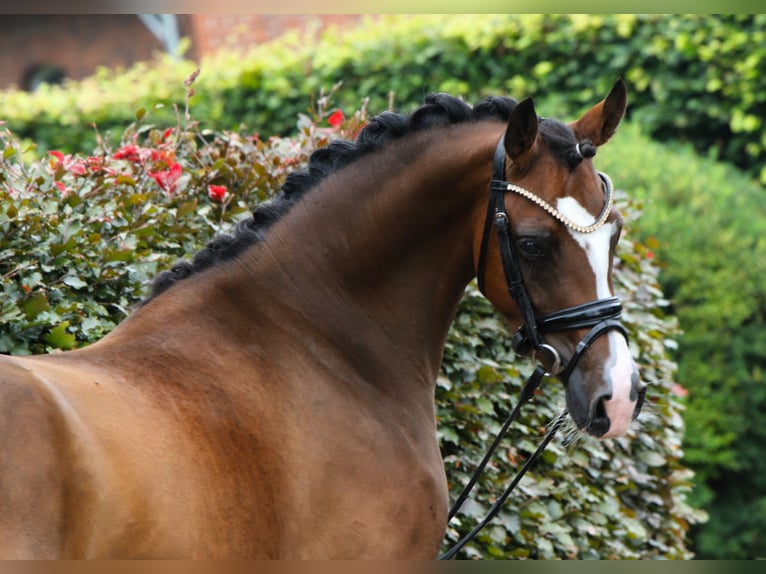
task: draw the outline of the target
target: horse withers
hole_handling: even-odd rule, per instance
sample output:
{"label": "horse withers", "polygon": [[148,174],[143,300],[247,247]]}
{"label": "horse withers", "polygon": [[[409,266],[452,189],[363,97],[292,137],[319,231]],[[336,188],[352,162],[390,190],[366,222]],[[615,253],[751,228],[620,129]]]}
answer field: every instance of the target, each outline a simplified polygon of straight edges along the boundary
{"label": "horse withers", "polygon": [[112,333],[87,348],[46,356],[0,358],[0,556],[6,558],[432,558],[438,551],[446,528],[448,489],[435,429],[434,390],[447,333],[466,285],[479,274],[483,292],[515,328],[518,350],[535,356],[566,383],[568,408],[577,426],[600,438],[623,434],[640,407],[642,390],[617,317],[620,304],[613,298],[612,260],[622,221],[611,203],[611,184],[593,167],[592,156],[615,132],[626,107],[626,86],[619,80],[606,98],[571,124],[538,117],[531,99],[490,98],[472,108],[457,98],[437,93],[409,116],[386,112],[372,119],[355,143],[336,142],[312,155],[308,167],[289,176],[278,199],[260,207],[229,236],[218,238],[193,258],[158,276],[151,295]]}

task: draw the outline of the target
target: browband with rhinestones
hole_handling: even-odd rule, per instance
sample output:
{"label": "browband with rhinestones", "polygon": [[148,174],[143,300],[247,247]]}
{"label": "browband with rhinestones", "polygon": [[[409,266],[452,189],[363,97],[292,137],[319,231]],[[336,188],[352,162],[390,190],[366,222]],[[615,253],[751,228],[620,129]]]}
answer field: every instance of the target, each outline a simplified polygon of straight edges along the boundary
{"label": "browband with rhinestones", "polygon": [[520,186],[508,182],[493,180],[491,185],[500,191],[511,191],[520,195],[526,198],[542,208],[553,217],[569,228],[577,232],[584,233],[590,233],[594,232],[603,226],[606,222],[613,207],[614,203],[613,189],[611,180],[605,173],[599,172],[599,175],[603,182],[605,189],[606,199],[606,203],[601,213],[593,223],[587,226],[583,226],[574,222],[545,200],[534,193]]}

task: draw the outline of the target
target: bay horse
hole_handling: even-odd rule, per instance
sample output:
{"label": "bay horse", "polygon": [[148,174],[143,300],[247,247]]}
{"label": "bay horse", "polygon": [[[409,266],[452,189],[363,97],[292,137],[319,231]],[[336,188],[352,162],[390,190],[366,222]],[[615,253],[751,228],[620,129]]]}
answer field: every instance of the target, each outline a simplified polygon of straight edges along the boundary
{"label": "bay horse", "polygon": [[619,303],[613,296],[612,261],[621,226],[609,180],[594,169],[593,155],[614,133],[626,110],[627,88],[619,79],[606,97],[572,123],[538,118],[532,99],[489,98],[472,108],[456,97],[436,93],[410,115],[385,112],[373,118],[354,143],[338,141],[312,154],[308,166],[288,177],[278,198],[261,206],[230,235],[218,237],[194,257],[157,276],[150,296],[108,336],[86,348],[44,356],[3,356],[0,365],[0,558],[434,558],[440,548],[447,522],[448,488],[436,434],[434,393],[446,336],[466,285],[478,275],[483,293],[517,330],[518,349],[534,356],[565,382],[568,411],[581,430],[602,438],[622,435],[639,411],[643,390],[617,319]]}

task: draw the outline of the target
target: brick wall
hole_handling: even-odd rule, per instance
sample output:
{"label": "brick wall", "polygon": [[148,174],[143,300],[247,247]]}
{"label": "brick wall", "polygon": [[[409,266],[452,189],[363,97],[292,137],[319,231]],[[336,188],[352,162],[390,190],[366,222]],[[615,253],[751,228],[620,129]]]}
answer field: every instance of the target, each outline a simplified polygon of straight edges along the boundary
{"label": "brick wall", "polygon": [[100,66],[127,66],[134,62],[150,59],[153,53],[161,48],[160,44],[135,15],[122,14],[68,15],[6,15],[0,17],[0,88],[15,85],[21,87],[31,71],[40,66],[46,65],[58,67],[67,77],[79,79],[91,74]]}
{"label": "brick wall", "polygon": [[[89,15],[70,14],[66,15],[3,15],[0,19],[0,89],[13,85],[27,89],[29,73],[41,66],[50,66],[60,69],[67,78],[80,79],[91,74],[100,66],[128,66],[135,62],[149,59],[163,46],[134,14],[111,14]],[[314,26],[321,28],[330,25],[353,25],[361,16],[340,14],[320,15],[270,15],[266,14],[222,15],[178,15],[179,30],[182,36],[187,36],[193,41],[189,57],[196,58],[220,48],[241,48],[265,42],[293,29],[303,29]]]}

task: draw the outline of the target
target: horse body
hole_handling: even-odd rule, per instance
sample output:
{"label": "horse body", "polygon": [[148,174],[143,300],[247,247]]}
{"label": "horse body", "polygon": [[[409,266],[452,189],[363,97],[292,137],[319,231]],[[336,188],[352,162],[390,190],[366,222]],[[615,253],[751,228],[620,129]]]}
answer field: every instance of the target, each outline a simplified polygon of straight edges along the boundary
{"label": "horse body", "polygon": [[[30,514],[28,528],[17,535],[35,545],[22,551],[13,536],[4,535],[0,544],[3,555],[87,558],[112,557],[342,557],[354,554],[391,556],[418,549],[425,554],[417,528],[405,536],[397,522],[410,513],[409,523],[419,525],[423,516],[443,515],[446,499],[443,470],[438,466],[433,411],[382,387],[383,380],[362,379],[338,357],[317,357],[280,352],[289,338],[293,347],[308,344],[318,355],[326,344],[299,333],[269,333],[253,355],[225,350],[234,340],[222,329],[205,329],[205,322],[185,331],[183,322],[165,332],[172,342],[158,341],[156,350],[123,342],[122,336],[134,335],[130,329],[80,352],[45,358],[14,358],[3,362],[3,435],[20,450],[5,454],[15,464],[3,464],[3,491],[11,493],[10,507],[3,505],[3,518],[19,528],[24,506],[44,493],[51,498],[44,511]],[[216,342],[211,354],[186,346],[199,336]],[[434,555],[442,532],[431,532],[427,552]],[[380,532],[379,547],[372,545],[370,534]],[[385,377],[399,376],[393,369]]]}
{"label": "horse body", "polygon": [[[448,491],[435,429],[434,388],[447,332],[466,284],[476,275],[494,148],[506,124],[482,121],[423,130],[361,158],[330,175],[269,229],[262,241],[208,270],[190,276],[140,307],[107,337],[85,349],[40,357],[0,357],[0,433],[6,446],[0,457],[0,557],[109,558],[134,557],[207,558],[431,558],[437,554],[446,526]],[[604,337],[584,364],[604,380],[594,384],[583,371],[578,393],[594,404],[615,363],[597,359],[612,352]],[[495,271],[487,276],[487,295],[513,322],[518,313]],[[555,337],[564,350],[574,348],[576,334]],[[562,297],[577,302],[583,295],[571,284]],[[518,166],[531,152],[528,145],[512,156]],[[531,169],[521,177],[538,184],[541,176]],[[517,200],[516,212],[533,209]]]}

